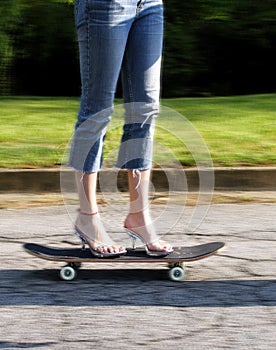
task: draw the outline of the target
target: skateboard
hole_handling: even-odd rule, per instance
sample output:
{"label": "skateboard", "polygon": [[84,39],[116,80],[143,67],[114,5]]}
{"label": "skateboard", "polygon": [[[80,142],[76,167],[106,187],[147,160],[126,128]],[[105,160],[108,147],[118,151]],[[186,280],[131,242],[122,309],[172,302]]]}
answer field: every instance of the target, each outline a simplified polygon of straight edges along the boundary
{"label": "skateboard", "polygon": [[66,249],[49,247],[32,243],[27,243],[23,245],[23,249],[30,254],[42,259],[68,263],[63,267],[61,269],[59,275],[62,280],[69,281],[73,280],[76,276],[78,270],[83,262],[98,263],[167,263],[169,268],[168,276],[173,281],[179,281],[184,280],[185,274],[184,263],[203,259],[215,254],[224,247],[224,242],[212,242],[210,243],[203,244],[187,247],[175,247],[173,252],[163,257],[152,257],[147,255],[145,249],[141,248],[132,249],[128,247],[126,255],[110,258],[98,258],[93,256],[89,248],[64,248]]}

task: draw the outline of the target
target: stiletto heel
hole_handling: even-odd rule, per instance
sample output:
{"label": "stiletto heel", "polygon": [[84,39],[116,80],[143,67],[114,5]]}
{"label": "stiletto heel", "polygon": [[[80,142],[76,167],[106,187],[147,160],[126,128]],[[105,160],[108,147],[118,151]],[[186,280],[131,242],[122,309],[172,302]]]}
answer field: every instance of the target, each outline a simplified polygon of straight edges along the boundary
{"label": "stiletto heel", "polygon": [[137,238],[130,230],[126,229],[127,232],[131,240],[132,244],[132,249],[135,250],[135,247]]}
{"label": "stiletto heel", "polygon": [[156,257],[165,256],[173,252],[173,248],[172,248],[169,250],[160,251],[152,250],[149,249],[147,244],[139,234],[125,227],[125,229],[130,238],[131,238],[132,242],[133,249],[135,249],[135,244],[137,239],[138,239],[144,244],[147,255]]}
{"label": "stiletto heel", "polygon": [[[87,244],[91,252],[95,257],[100,258],[111,258],[120,256],[126,254],[127,252],[125,249],[119,252],[102,252],[102,250],[107,246],[103,245],[100,245],[95,248],[92,247],[89,243],[89,237],[85,234],[82,232],[75,226],[75,233],[80,240],[82,244],[82,249],[85,249],[85,245]],[[81,215],[87,215],[92,216],[98,214],[98,212],[83,212],[79,210],[78,210]]]}
{"label": "stiletto heel", "polygon": [[75,233],[80,240],[82,245],[82,250],[86,249],[85,248],[85,245],[89,243],[87,241],[76,229]]}

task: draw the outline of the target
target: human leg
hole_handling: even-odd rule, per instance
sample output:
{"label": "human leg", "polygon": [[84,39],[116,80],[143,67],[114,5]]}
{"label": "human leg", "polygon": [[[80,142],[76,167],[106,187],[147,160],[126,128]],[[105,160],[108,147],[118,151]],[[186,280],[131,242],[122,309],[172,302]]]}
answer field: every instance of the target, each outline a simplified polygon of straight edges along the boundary
{"label": "human leg", "polygon": [[75,172],[80,205],[79,214],[75,224],[76,233],[82,240],[88,244],[93,254],[100,257],[105,257],[112,256],[115,254],[120,254],[125,253],[125,249],[121,246],[114,243],[107,234],[101,221],[96,199],[97,177],[97,173],[89,173]]}
{"label": "human leg", "polygon": [[[125,48],[130,19],[127,11],[118,11],[118,2],[111,2],[107,0],[91,0],[81,1],[77,0],[75,6],[76,22],[79,46],[82,93],[79,113],[74,136],[71,148],[69,164],[76,170],[76,178],[80,204],[80,212],[76,222],[76,230],[89,244],[90,248],[104,253],[111,252],[120,253],[124,251],[122,247],[115,245],[106,232],[98,214],[96,195],[97,173],[101,166],[104,136],[113,110],[113,100]],[[122,0],[124,4],[128,0]]]}
{"label": "human leg", "polygon": [[125,227],[130,236],[134,239],[139,238],[145,244],[148,255],[166,255],[172,251],[171,245],[163,241],[159,240],[158,235],[157,235],[150,215],[148,198],[149,196],[150,170],[141,171],[137,174],[132,170],[128,170],[128,175],[129,191],[130,201],[129,212],[124,224]]}
{"label": "human leg", "polygon": [[123,65],[122,73],[125,108],[125,121],[123,137],[118,159],[118,163],[121,167],[129,169],[128,174],[130,201],[129,213],[125,221],[125,226],[132,237],[137,237],[141,239],[146,246],[149,255],[165,255],[172,251],[171,245],[165,242],[159,240],[154,228],[149,209],[148,196],[150,177],[150,170],[152,159],[152,150],[154,130],[154,122],[159,110],[160,73],[162,49],[163,27],[163,11],[162,2],[158,0],[150,0],[144,2],[144,6],[132,26],[128,39]]}

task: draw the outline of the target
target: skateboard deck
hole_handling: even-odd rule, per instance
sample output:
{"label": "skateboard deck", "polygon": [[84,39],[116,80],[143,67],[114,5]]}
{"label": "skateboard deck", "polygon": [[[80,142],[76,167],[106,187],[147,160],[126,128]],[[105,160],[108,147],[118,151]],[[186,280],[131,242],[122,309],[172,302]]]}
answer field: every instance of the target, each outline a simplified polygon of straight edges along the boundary
{"label": "skateboard deck", "polygon": [[186,262],[190,262],[203,259],[215,254],[224,247],[224,242],[212,242],[210,243],[203,244],[187,247],[175,247],[173,252],[163,257],[152,257],[147,255],[145,249],[141,248],[132,249],[127,247],[127,254],[118,257],[108,258],[96,258],[91,252],[89,248],[81,249],[83,248],[55,248],[33,243],[26,243],[23,247],[28,253],[42,259],[68,263],[60,271],[60,277],[64,280],[73,280],[76,276],[76,272],[77,270],[83,262],[97,263],[103,263],[107,262],[118,263],[168,263],[170,269],[169,274],[170,279],[175,281],[184,280],[185,272],[183,265]]}

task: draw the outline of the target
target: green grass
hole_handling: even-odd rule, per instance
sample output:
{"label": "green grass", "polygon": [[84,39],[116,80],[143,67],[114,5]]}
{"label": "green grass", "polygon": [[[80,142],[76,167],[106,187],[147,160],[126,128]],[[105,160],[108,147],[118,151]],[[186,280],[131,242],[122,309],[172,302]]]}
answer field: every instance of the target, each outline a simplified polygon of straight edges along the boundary
{"label": "green grass", "polygon": [[[204,142],[208,147],[215,166],[267,166],[276,164],[276,94],[227,97],[162,99],[163,110],[157,120],[155,164],[175,163],[173,159],[177,158],[183,166],[193,166],[195,162],[207,156],[204,147]],[[0,167],[9,168],[55,167],[60,165],[72,135],[79,102],[77,98],[23,97],[0,97]],[[120,142],[123,107],[119,106],[116,111],[107,134],[105,152],[111,164],[116,156],[115,154]]]}
{"label": "green grass", "polygon": [[178,111],[191,121],[195,128],[199,131],[206,143],[210,151],[215,166],[244,166],[275,165],[276,161],[276,94],[271,94],[267,95],[260,95],[194,99],[190,98],[186,99],[175,99],[164,101],[164,105],[171,107]]}
{"label": "green grass", "polygon": [[61,163],[62,156],[73,131],[74,118],[78,107],[78,102],[76,98],[19,97],[0,97],[1,132],[0,139],[0,167],[17,168],[48,167],[54,167]]}

